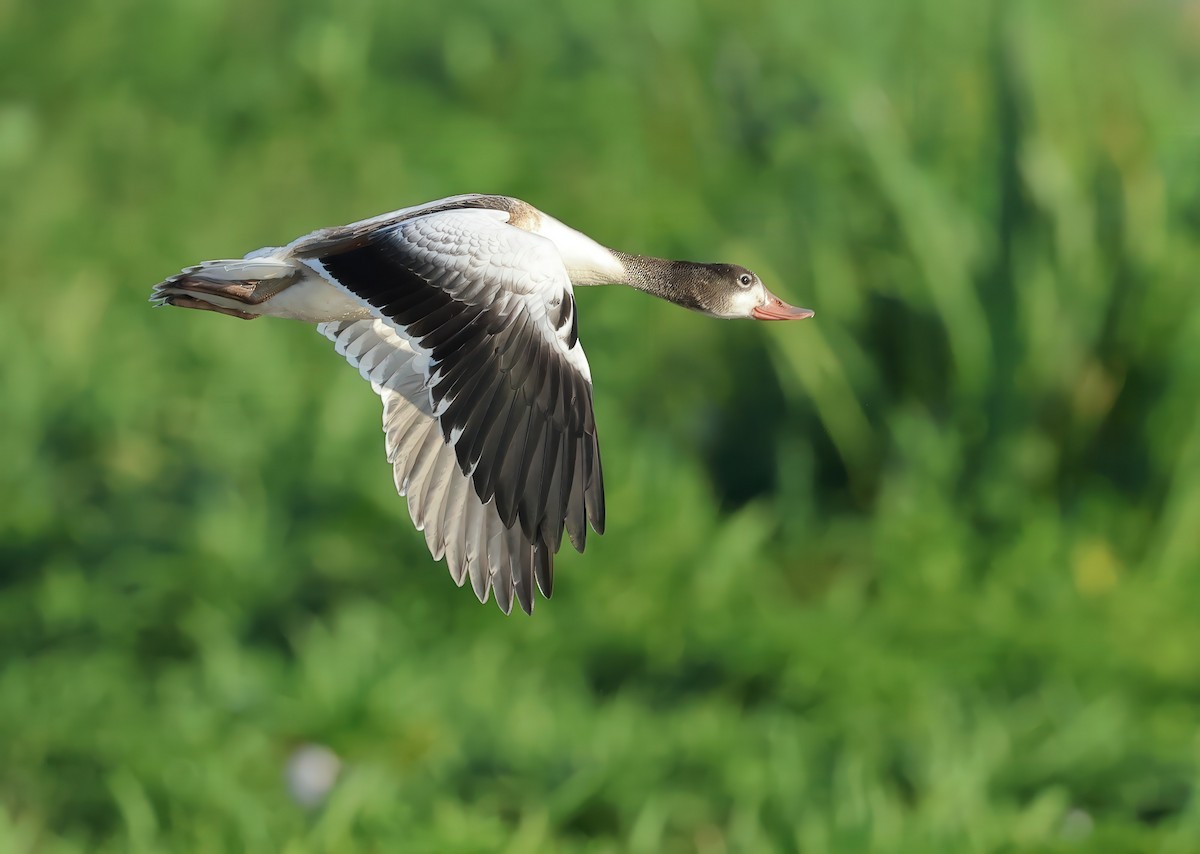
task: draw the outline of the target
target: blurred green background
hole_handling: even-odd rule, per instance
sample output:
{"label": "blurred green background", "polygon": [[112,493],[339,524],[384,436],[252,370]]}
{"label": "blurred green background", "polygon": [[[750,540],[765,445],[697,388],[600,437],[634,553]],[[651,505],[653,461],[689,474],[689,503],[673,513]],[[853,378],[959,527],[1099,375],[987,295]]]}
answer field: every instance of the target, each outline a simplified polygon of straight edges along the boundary
{"label": "blurred green background", "polygon": [[[914,851],[1197,851],[1200,832],[1200,2],[672,0],[547,4],[74,0],[71,4],[0,0],[0,379],[0,851]],[[383,462],[379,400],[311,327],[148,307],[149,286],[182,266],[456,192],[516,194],[611,246],[641,253],[748,264],[784,298],[817,309],[816,321],[793,325],[717,322],[615,287],[580,293],[610,497],[608,534],[560,557],[555,597],[528,619],[481,606],[431,561]],[[308,742],[336,752],[342,774],[321,808],[299,807],[283,781],[289,755]]]}

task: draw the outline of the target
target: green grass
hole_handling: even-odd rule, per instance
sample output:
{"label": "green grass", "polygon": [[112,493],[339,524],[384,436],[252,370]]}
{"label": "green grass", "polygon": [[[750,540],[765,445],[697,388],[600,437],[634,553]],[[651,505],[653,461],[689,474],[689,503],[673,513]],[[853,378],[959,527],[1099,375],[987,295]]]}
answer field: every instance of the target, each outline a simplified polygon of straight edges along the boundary
{"label": "green grass", "polygon": [[[749,851],[1193,851],[1200,834],[1200,256],[1200,163],[1196,148],[1200,10],[1194,2],[871,2],[365,3],[84,0],[69,4],[0,2],[0,452],[0,851]],[[378,401],[321,337],[302,325],[149,308],[148,287],[185,264],[279,243],[311,229],[462,191],[511,192],[625,251],[747,263],[785,298],[818,311],[805,325],[721,323],[614,288],[579,294],[609,486],[609,533],[560,558],[555,597],[528,620],[479,605],[430,560],[383,463]],[[289,799],[282,772],[293,748],[328,744],[345,765],[326,805],[308,813]]]}

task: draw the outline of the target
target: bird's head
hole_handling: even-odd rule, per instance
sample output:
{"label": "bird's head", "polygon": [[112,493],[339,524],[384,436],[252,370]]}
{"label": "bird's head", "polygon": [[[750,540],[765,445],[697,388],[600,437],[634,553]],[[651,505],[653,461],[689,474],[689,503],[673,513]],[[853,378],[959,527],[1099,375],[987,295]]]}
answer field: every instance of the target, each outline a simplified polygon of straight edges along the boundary
{"label": "bird's head", "polygon": [[770,292],[755,273],[744,267],[728,264],[708,264],[709,271],[705,310],[715,316],[725,318],[751,318],[761,320],[798,320],[814,317],[814,312],[810,309],[791,306]]}

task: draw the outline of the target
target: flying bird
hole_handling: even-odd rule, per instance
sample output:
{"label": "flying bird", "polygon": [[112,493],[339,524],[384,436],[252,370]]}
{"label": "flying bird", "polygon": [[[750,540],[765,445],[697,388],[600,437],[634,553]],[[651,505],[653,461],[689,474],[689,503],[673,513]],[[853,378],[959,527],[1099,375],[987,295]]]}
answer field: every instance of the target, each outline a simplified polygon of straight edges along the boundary
{"label": "flying bird", "polygon": [[553,561],[565,532],[576,551],[584,551],[587,527],[604,532],[605,503],[589,366],[580,343],[574,287],[620,283],[713,317],[794,320],[812,317],[812,310],[790,306],[768,291],[757,275],[742,266],[658,259],[611,250],[521,200],[504,196],[470,194],[429,202],[343,226],[315,231],[284,246],[260,249],[240,259],[205,261],[154,286],[150,302],[252,319],[271,315],[315,324],[381,397],[386,448],[396,484],[435,561],[445,557],[452,579],[461,587],[468,577],[481,603],[493,591],[499,607],[508,614],[515,598],[527,614],[533,612],[535,585],[547,599],[552,593]]}

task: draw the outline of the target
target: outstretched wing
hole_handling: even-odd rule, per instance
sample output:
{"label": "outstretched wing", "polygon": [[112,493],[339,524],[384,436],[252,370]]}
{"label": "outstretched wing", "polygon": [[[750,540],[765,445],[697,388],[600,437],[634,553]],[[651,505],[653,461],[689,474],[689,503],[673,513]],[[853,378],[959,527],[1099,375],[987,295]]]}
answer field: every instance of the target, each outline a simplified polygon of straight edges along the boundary
{"label": "outstretched wing", "polygon": [[527,611],[532,607],[532,586],[520,582],[532,572],[545,595],[549,595],[553,556],[565,530],[578,551],[584,548],[587,523],[602,533],[604,521],[603,484],[592,404],[590,371],[578,339],[573,292],[560,256],[548,239],[509,225],[504,210],[462,209],[426,214],[369,232],[348,233],[344,241],[327,232],[311,243],[294,244],[291,251],[371,309],[379,320],[321,324],[321,329],[373,384],[384,399],[389,448],[400,491],[408,495],[414,523],[425,531],[434,557],[462,550],[457,569],[459,584],[480,559],[503,608],[515,593]]}

